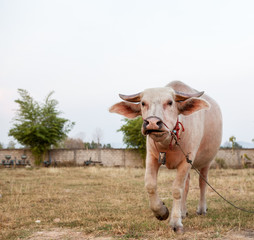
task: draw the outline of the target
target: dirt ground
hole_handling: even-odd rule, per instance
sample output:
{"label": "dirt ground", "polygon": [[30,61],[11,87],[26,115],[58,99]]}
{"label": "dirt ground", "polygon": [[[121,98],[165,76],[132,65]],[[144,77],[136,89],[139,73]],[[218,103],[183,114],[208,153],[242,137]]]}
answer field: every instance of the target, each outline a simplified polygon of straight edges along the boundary
{"label": "dirt ground", "polygon": [[[101,237],[103,236],[98,237],[85,235],[84,233],[70,229],[66,229],[58,228],[57,229],[53,229],[46,231],[40,231],[35,233],[31,236],[25,239],[28,240],[111,240],[116,239],[118,238],[106,237]],[[222,237],[218,237],[218,239],[229,240],[247,240],[254,239],[254,231],[242,231],[238,232],[228,232],[226,235]],[[177,239],[209,239],[201,233],[197,234],[195,237],[191,236],[187,234],[187,235],[183,234],[178,236]],[[150,240],[146,238],[145,240]]]}
{"label": "dirt ground", "polygon": [[63,229],[59,228],[61,229],[53,229],[46,231],[40,231],[35,233],[31,236],[26,239],[27,240],[111,240],[114,238],[108,237],[100,237],[88,236],[81,232],[72,230],[70,229]]}
{"label": "dirt ground", "polygon": [[229,232],[225,237],[221,238],[224,240],[234,240],[232,239],[239,240],[243,240],[254,239],[254,231],[242,231],[240,232],[231,232],[233,233]]}

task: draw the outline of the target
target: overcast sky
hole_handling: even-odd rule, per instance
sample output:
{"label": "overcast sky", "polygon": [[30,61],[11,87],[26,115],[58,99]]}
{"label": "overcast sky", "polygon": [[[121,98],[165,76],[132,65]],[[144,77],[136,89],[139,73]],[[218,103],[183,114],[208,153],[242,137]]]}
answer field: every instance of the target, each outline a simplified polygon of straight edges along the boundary
{"label": "overcast sky", "polygon": [[18,98],[17,88],[27,89],[34,99],[42,101],[51,90],[55,91],[53,97],[59,101],[59,109],[63,112],[62,116],[77,123],[69,135],[73,137],[82,136],[84,141],[91,141],[96,128],[102,128],[104,143],[111,143],[115,146],[122,147],[122,134],[116,132],[123,123],[120,116],[107,112],[110,106],[119,100],[118,93],[133,94],[141,91],[145,88],[160,87],[173,80],[180,80],[199,90],[203,90],[220,104],[224,118],[223,142],[227,141],[230,136],[234,135],[237,141],[251,142],[254,137],[254,32],[254,1],[248,0],[179,1],[163,0],[91,0],[47,0],[0,0],[0,141],[6,146],[11,139],[8,135],[17,106],[13,101]]}

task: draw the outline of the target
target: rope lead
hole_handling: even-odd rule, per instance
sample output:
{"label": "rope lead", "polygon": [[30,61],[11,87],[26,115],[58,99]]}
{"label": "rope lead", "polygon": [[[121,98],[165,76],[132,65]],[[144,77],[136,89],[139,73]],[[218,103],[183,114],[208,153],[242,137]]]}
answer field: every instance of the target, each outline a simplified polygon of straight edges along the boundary
{"label": "rope lead", "polygon": [[229,201],[218,192],[216,191],[214,187],[211,186],[207,180],[203,176],[196,167],[193,166],[192,160],[189,159],[189,154],[185,154],[185,153],[182,148],[180,144],[179,144],[177,140],[178,140],[174,133],[172,131],[171,133],[175,141],[177,146],[179,146],[180,149],[184,156],[185,156],[187,163],[189,163],[192,167],[198,174],[207,185],[219,196],[225,201],[229,204],[235,208],[244,212],[245,212],[249,213],[254,214],[254,211],[243,209],[245,208],[241,208],[235,205],[231,202]]}

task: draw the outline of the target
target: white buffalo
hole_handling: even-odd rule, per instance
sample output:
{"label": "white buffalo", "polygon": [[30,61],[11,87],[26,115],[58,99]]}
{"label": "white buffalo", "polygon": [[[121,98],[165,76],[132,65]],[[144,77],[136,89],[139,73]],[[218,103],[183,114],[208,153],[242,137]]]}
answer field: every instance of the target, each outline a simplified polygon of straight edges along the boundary
{"label": "white buffalo", "polygon": [[[169,212],[166,206],[160,199],[157,193],[157,178],[158,170],[163,161],[168,169],[177,169],[177,174],[172,187],[173,205],[170,218],[170,225],[174,231],[179,232],[183,231],[182,219],[186,217],[187,213],[186,200],[189,188],[190,173],[191,165],[187,162],[185,157],[176,142],[176,138],[182,149],[189,157],[193,162],[194,167],[200,170],[203,177],[207,179],[208,171],[212,161],[217,152],[221,142],[222,132],[222,118],[220,109],[217,103],[211,98],[179,81],[170,82],[166,87],[147,89],[137,94],[131,95],[119,95],[124,101],[117,103],[110,108],[110,112],[118,113],[128,118],[134,118],[141,115],[143,119],[142,133],[147,136],[147,148],[146,163],[145,184],[149,197],[150,207],[156,217],[160,220],[165,220],[169,217]],[[206,183],[199,177],[200,197],[197,212],[199,215],[206,214],[207,209],[205,193],[206,191]]]}

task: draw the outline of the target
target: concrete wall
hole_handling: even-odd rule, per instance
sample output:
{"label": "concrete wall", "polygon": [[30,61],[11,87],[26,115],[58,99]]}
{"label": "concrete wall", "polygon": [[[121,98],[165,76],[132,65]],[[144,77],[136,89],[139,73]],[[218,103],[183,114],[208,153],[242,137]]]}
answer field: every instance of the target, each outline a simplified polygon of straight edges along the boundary
{"label": "concrete wall", "polygon": [[10,155],[12,160],[21,160],[21,156],[24,155],[28,156],[27,157],[27,161],[33,162],[34,160],[33,156],[30,150],[28,149],[0,149],[0,163],[2,163],[2,160],[5,160],[5,156],[8,155]]}
{"label": "concrete wall", "polygon": [[[95,150],[75,149],[52,149],[51,152],[51,159],[59,163],[74,163],[78,165],[83,165],[85,160],[86,161],[90,159],[93,161],[101,161],[103,166],[136,167],[143,167],[143,161],[139,155],[138,151],[134,150],[118,149],[99,149]],[[249,162],[249,166],[254,167],[254,149],[244,149],[236,150],[232,151],[232,149],[220,149],[217,154],[213,162],[212,167],[219,167],[215,160],[223,161],[227,167],[242,167],[244,163]],[[20,160],[22,155],[26,155],[28,160],[32,164],[34,163],[34,159],[29,149],[2,149],[0,152],[0,164],[6,155],[11,155],[11,159]],[[46,156],[46,160],[48,160],[48,156]]]}
{"label": "concrete wall", "polygon": [[220,159],[224,160],[226,165],[229,167],[242,167],[247,164],[248,165],[251,167],[254,167],[254,149],[239,149],[235,150],[229,149],[219,149],[219,150],[213,162],[213,166],[216,166],[216,159]]}
{"label": "concrete wall", "polygon": [[[123,167],[143,167],[143,162],[137,150],[117,149],[95,149],[91,150],[79,149],[54,149],[50,151],[50,155],[52,160],[62,164],[69,163],[74,163],[78,165],[83,165],[86,160],[87,162],[90,158],[93,161],[100,161],[103,166],[114,167],[112,166]],[[29,149],[2,149],[0,152],[0,164],[4,160],[6,155],[11,155],[11,159],[20,160],[22,155],[26,155],[28,160],[33,166],[34,162],[34,159]],[[49,158],[48,154],[45,158],[46,162]]]}

